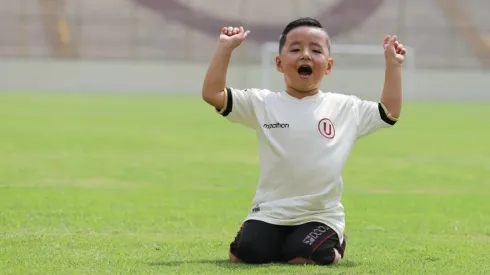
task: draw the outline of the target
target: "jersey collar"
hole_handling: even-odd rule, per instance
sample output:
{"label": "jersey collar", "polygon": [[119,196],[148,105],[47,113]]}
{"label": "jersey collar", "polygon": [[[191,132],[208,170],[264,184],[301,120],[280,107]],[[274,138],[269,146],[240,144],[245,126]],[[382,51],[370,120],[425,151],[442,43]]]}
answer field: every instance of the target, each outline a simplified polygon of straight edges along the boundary
{"label": "jersey collar", "polygon": [[313,101],[317,99],[322,97],[324,94],[320,89],[316,94],[309,96],[305,97],[301,99],[296,98],[288,94],[287,91],[282,91],[283,96],[289,99],[295,100],[298,101]]}

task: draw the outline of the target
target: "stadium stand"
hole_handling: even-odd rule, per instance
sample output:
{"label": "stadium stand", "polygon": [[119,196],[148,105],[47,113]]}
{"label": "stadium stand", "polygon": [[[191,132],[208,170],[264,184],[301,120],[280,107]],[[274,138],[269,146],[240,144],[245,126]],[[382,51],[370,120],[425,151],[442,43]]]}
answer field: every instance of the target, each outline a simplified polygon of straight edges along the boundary
{"label": "stadium stand", "polygon": [[234,62],[260,62],[256,54],[262,42],[277,40],[283,25],[288,21],[300,16],[313,16],[319,18],[329,31],[334,43],[363,44],[379,44],[385,33],[396,33],[410,46],[417,50],[417,66],[424,68],[490,68],[490,19],[488,15],[490,0],[398,0],[394,1],[374,0],[303,0],[268,0],[266,6],[262,0],[243,0],[237,1],[215,0],[83,0],[0,0],[0,56],[7,57],[40,58],[46,57],[96,59],[175,60],[191,62],[203,62],[208,60],[210,50],[215,44],[219,28],[224,24],[243,24],[252,30],[252,35],[246,51],[235,57]]}

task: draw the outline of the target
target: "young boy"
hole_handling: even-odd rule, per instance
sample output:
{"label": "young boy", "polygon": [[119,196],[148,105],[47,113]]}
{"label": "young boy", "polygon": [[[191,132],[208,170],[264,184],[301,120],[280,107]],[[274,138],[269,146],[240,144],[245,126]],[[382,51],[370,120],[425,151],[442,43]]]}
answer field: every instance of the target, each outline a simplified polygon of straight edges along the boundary
{"label": "young boy", "polygon": [[203,83],[202,94],[203,99],[231,122],[239,123],[255,130],[258,139],[260,162],[260,174],[253,205],[234,241],[230,245],[230,261],[256,264],[279,262],[326,265],[337,263],[344,255],[346,245],[344,209],[341,200],[343,189],[341,172],[355,142],[361,137],[395,124],[401,112],[402,96],[402,65],[406,51],[395,36],[387,36],[384,41],[386,67],[384,87],[379,103],[362,100],[354,96],[324,92],[318,90],[323,77],[330,74],[334,63],[330,51],[330,41],[327,33],[319,22],[311,18],[301,18],[288,24],[284,30],[280,39],[279,54],[276,58],[277,71],[283,73],[286,87],[285,91],[273,92],[263,89],[236,89],[226,85],[227,71],[232,51],[242,43],[250,33],[242,28],[228,27],[223,28],[212,60]]}

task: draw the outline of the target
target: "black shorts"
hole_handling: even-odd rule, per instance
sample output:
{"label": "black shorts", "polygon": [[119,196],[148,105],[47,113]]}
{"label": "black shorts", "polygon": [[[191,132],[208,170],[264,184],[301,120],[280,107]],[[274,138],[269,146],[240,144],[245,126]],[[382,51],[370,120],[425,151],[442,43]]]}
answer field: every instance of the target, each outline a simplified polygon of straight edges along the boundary
{"label": "black shorts", "polygon": [[333,264],[335,257],[334,247],[338,251],[343,259],[346,245],[346,239],[344,234],[344,241],[340,245],[338,236],[334,230],[324,224],[316,222],[308,223],[296,226],[283,226],[275,225],[255,220],[248,220],[242,226],[234,240],[230,245],[230,252],[242,262],[253,264],[276,263],[287,262],[296,258],[303,258],[310,259],[318,264],[325,265]]}

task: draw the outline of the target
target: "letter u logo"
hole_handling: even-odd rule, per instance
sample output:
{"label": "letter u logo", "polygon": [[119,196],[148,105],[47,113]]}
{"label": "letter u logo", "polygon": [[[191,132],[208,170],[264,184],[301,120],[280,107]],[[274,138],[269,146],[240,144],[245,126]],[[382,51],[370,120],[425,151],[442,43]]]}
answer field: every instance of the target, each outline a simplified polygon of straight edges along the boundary
{"label": "letter u logo", "polygon": [[320,120],[318,124],[318,129],[322,136],[326,137],[324,138],[332,139],[335,135],[335,128],[331,120],[327,118],[324,118]]}

